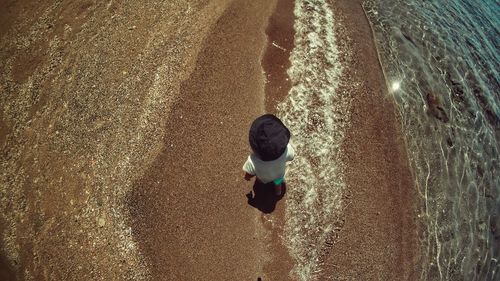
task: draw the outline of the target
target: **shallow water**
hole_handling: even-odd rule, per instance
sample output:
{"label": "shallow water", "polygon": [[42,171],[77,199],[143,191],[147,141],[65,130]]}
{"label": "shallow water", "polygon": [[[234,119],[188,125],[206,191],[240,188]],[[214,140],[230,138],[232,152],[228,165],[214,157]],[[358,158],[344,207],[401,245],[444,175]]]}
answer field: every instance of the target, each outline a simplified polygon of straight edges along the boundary
{"label": "shallow water", "polygon": [[490,0],[479,2],[455,0],[444,3],[436,1],[382,1],[367,1],[364,8],[373,26],[377,45],[389,89],[397,102],[420,200],[419,212],[421,257],[421,280],[499,280],[500,276],[500,199],[499,157],[500,119],[500,79],[498,71],[500,67],[500,6],[498,1]]}

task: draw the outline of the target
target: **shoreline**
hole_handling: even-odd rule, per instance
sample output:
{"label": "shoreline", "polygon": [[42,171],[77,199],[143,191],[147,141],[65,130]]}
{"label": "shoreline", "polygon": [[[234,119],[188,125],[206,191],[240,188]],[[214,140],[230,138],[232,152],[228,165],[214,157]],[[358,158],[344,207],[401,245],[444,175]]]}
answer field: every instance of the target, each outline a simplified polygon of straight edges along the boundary
{"label": "shoreline", "polygon": [[[267,41],[265,52],[261,60],[261,64],[266,76],[265,87],[265,113],[277,114],[277,105],[282,102],[287,96],[292,85],[287,73],[291,65],[289,58],[294,45],[294,2],[286,0],[278,0],[272,14],[269,18],[266,29]],[[285,221],[285,209],[287,196],[284,194],[283,198],[277,201],[273,212],[269,214],[261,213],[260,218],[264,226],[270,233],[269,249],[270,261],[265,264],[264,269],[265,276],[268,278],[262,281],[271,280],[284,280],[284,277],[289,275],[295,263],[282,240]]]}
{"label": "shoreline", "polygon": [[322,277],[334,276],[339,280],[361,279],[366,280],[417,280],[417,255],[416,197],[413,178],[410,168],[403,136],[400,127],[393,98],[388,94],[387,85],[383,75],[369,23],[361,6],[362,0],[337,2],[333,8],[336,18],[343,24],[337,35],[346,37],[343,48],[348,48],[352,55],[348,60],[344,76],[350,79],[344,86],[353,98],[351,123],[343,147],[343,157],[347,166],[346,173],[347,188],[344,198],[344,223],[324,260]]}

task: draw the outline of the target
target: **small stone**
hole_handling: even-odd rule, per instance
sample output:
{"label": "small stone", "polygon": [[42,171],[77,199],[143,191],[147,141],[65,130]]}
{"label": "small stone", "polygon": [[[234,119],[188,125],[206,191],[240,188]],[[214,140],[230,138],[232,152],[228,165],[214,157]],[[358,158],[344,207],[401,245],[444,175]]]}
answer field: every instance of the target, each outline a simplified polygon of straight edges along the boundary
{"label": "small stone", "polygon": [[495,239],[500,239],[500,218],[498,217],[494,216],[490,218],[490,228],[491,232]]}
{"label": "small stone", "polygon": [[104,227],[104,226],[106,222],[104,218],[102,217],[98,219],[98,226],[100,227]]}

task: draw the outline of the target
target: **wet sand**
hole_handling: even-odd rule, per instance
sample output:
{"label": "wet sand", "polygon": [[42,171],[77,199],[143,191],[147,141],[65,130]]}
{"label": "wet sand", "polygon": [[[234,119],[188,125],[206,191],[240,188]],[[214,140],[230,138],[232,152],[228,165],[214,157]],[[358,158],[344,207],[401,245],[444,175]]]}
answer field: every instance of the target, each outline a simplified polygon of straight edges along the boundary
{"label": "wet sand", "polygon": [[291,82],[289,79],[287,72],[291,64],[289,59],[290,53],[294,46],[294,34],[295,32],[293,27],[295,18],[294,13],[294,1],[278,0],[274,12],[270,17],[266,28],[267,42],[266,50],[262,62],[262,66],[266,76],[265,92],[266,102],[266,112],[275,114],[277,105],[285,99],[291,87]]}
{"label": "wet sand", "polygon": [[[337,224],[332,241],[324,247],[324,254],[321,259],[321,272],[316,280],[416,280],[418,271],[417,262],[417,229],[415,223],[415,198],[413,180],[409,167],[404,140],[401,134],[394,103],[388,92],[372,39],[370,26],[363,13],[360,1],[343,1],[333,4],[335,16],[341,60],[345,68],[338,92],[345,91],[353,98],[351,123],[343,147],[347,187],[343,200],[344,218]],[[283,1],[278,1],[277,9],[271,18],[267,31],[269,42],[262,64],[267,75],[266,92],[266,110],[275,113],[277,104],[283,100],[291,86],[286,71],[291,64],[288,60],[289,52],[293,46],[293,31],[289,18],[293,13],[293,8]],[[285,194],[283,202],[277,204],[276,210],[270,215],[262,215],[263,223],[272,233],[271,250],[274,254],[266,268],[271,280],[292,280],[288,274],[294,263],[283,244],[282,237],[285,220],[284,211],[287,199]]]}
{"label": "wet sand", "polygon": [[403,137],[400,130],[394,102],[388,92],[372,38],[371,30],[365,17],[360,1],[337,1],[334,5],[336,19],[340,21],[342,27],[339,31],[342,51],[350,50],[352,54],[345,62],[347,66],[343,78],[350,82],[341,86],[353,96],[351,123],[343,147],[346,170],[347,189],[343,199],[344,203],[344,222],[322,264],[323,272],[319,280],[416,280],[418,276],[417,255],[417,230],[415,222],[416,215],[415,210],[416,197],[413,178],[409,166]]}
{"label": "wet sand", "polygon": [[[261,64],[266,76],[265,85],[265,108],[267,113],[277,114],[277,105],[285,99],[292,85],[287,73],[291,64],[289,59],[290,53],[294,46],[294,2],[287,0],[278,0],[273,13],[270,17],[266,28],[267,42],[266,49]],[[269,231],[270,235],[268,248],[270,259],[264,266],[265,273],[269,280],[286,280],[290,278],[289,274],[293,267],[294,262],[282,240],[285,221],[286,191],[280,201],[272,202],[275,207],[271,213],[264,212],[259,216],[264,226]],[[272,198],[275,196],[271,193],[264,195]],[[263,188],[272,189],[272,187],[264,186]]]}

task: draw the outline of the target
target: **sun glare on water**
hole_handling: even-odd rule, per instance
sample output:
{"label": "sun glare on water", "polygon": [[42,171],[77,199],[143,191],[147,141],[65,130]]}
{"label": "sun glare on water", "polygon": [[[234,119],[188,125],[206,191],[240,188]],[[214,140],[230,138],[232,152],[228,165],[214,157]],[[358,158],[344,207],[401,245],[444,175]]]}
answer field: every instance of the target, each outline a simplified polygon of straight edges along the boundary
{"label": "sun glare on water", "polygon": [[392,84],[391,88],[392,92],[394,92],[400,89],[400,81],[394,81]]}

